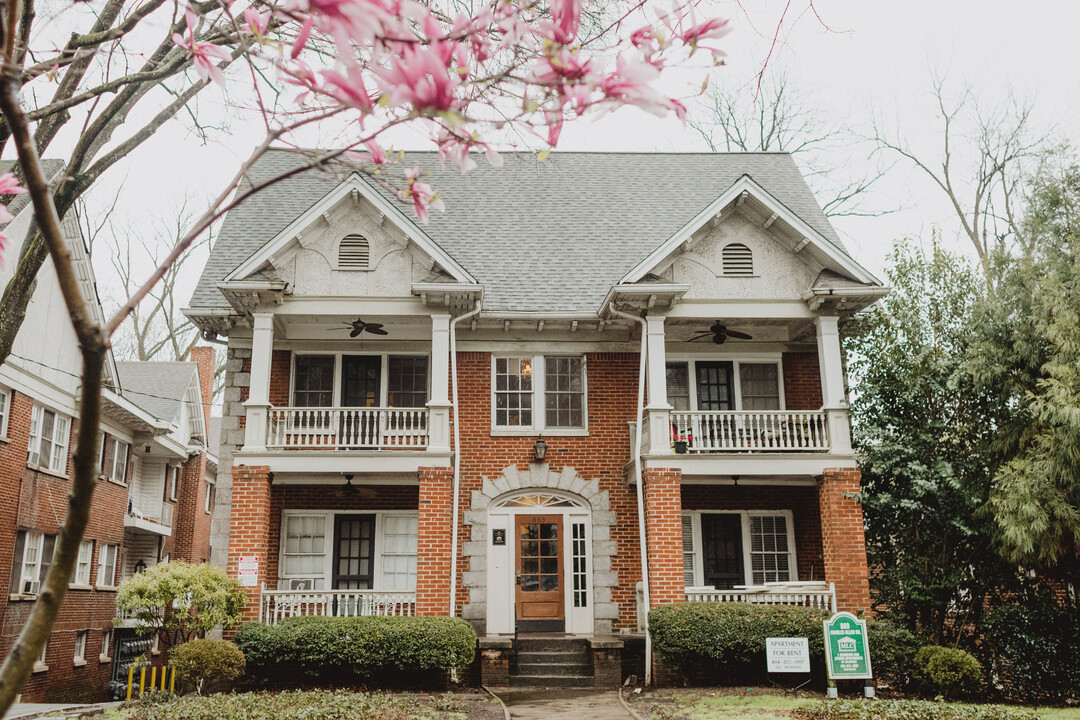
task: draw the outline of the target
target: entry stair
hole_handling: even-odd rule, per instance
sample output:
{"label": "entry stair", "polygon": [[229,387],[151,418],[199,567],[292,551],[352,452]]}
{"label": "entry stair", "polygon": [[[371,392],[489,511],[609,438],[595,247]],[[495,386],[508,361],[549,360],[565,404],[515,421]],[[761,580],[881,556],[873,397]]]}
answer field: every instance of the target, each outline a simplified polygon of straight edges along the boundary
{"label": "entry stair", "polygon": [[511,687],[530,687],[591,688],[595,683],[589,643],[585,638],[517,638],[515,646],[515,662],[511,664],[508,681]]}

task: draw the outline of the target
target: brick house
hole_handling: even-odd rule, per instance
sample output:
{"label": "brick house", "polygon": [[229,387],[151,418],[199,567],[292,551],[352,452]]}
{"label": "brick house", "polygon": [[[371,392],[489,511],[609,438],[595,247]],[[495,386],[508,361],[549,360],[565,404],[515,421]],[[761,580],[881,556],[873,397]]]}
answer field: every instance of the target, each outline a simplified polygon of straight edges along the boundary
{"label": "brick house", "polygon": [[[106,689],[127,655],[149,643],[136,641],[129,623],[114,624],[116,590],[121,580],[137,570],[174,557],[198,562],[209,558],[209,525],[216,457],[207,451],[206,427],[213,374],[213,351],[198,347],[191,363],[118,363],[110,357],[106,365],[99,480],[77,567],[54,630],[20,697],[27,702],[99,701],[106,698]],[[22,628],[51,563],[56,538],[66,510],[77,429],[80,361],[75,337],[63,303],[52,264],[47,259],[38,276],[34,294],[8,360],[0,368],[0,493],[8,500],[0,505],[0,583],[10,591],[0,598],[0,654],[6,655]],[[85,295],[100,314],[94,274],[73,212],[62,223]],[[32,215],[24,194],[9,206],[16,218],[3,230],[9,238],[5,257],[17,258]],[[9,260],[0,271],[0,284],[6,284],[18,264]],[[46,160],[46,172],[62,172],[63,164]]]}
{"label": "brick house", "polygon": [[[270,622],[294,614],[416,613],[461,615],[482,635],[486,672],[501,681],[498,659],[513,632],[552,631],[594,640],[594,656],[641,632],[647,607],[676,601],[717,599],[799,603],[857,611],[869,608],[867,570],[855,458],[852,454],[838,325],[872,303],[887,290],[846,251],[787,154],[555,153],[542,163],[529,155],[509,155],[503,169],[443,170],[435,154],[408,153],[403,166],[421,166],[445,198],[447,211],[418,226],[387,188],[353,172],[306,171],[262,191],[229,212],[186,313],[201,329],[228,338],[218,503],[213,528],[215,557],[249,590],[248,618]],[[255,184],[294,167],[296,155],[277,150],[255,164],[249,179]]]}

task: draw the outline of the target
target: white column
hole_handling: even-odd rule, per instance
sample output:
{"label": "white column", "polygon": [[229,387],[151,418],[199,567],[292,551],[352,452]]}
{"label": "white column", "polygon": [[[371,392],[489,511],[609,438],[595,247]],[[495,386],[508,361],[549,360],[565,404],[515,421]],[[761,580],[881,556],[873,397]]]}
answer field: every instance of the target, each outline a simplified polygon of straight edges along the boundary
{"label": "white column", "polygon": [[666,394],[666,342],[664,316],[646,316],[647,377],[648,397],[646,410],[648,421],[648,440],[649,454],[663,454],[671,452],[670,439],[670,408]]}
{"label": "white column", "polygon": [[450,413],[451,405],[449,397],[450,366],[449,362],[450,344],[450,326],[451,316],[447,314],[432,315],[431,366],[431,389],[429,403],[428,452],[448,453],[450,449]]}
{"label": "white column", "polygon": [[819,363],[822,388],[823,407],[827,415],[831,452],[841,454],[848,454],[852,453],[850,425],[844,388],[844,373],[837,316],[821,316],[815,319],[817,335]]}
{"label": "white column", "polygon": [[269,395],[272,353],[273,349],[273,313],[255,313],[253,317],[252,351],[249,387],[249,397],[245,404],[246,411],[245,442],[244,450],[258,452],[265,451],[270,404]]}

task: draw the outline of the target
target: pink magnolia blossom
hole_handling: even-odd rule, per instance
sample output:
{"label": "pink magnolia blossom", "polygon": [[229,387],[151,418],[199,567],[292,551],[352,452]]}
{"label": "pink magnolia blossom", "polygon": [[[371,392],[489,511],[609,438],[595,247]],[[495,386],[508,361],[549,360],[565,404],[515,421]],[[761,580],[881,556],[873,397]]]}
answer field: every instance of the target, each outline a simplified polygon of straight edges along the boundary
{"label": "pink magnolia blossom", "polygon": [[551,22],[545,22],[540,25],[541,32],[551,39],[558,43],[566,45],[572,43],[577,35],[580,25],[582,6],[582,0],[550,0]]}
{"label": "pink magnolia blossom", "polygon": [[625,55],[621,55],[616,58],[616,70],[601,81],[600,89],[608,99],[614,100],[621,104],[636,106],[655,115],[662,116],[672,109],[669,101],[649,84],[659,77],[659,70],[653,65],[647,62],[630,58]]}
{"label": "pink magnolia blossom", "polygon": [[369,152],[368,153],[348,151],[344,154],[351,159],[358,162],[366,162],[379,166],[387,164],[389,160],[382,148],[373,140],[369,140],[363,144]]}
{"label": "pink magnolia blossom", "polygon": [[246,8],[243,13],[247,28],[255,37],[260,39],[265,36],[269,26],[270,18],[270,13],[261,13],[253,8]]}
{"label": "pink magnolia blossom", "polygon": [[213,81],[224,87],[225,83],[224,74],[216,62],[230,59],[229,52],[224,48],[215,44],[195,40],[193,27],[189,26],[189,34],[187,38],[178,33],[174,33],[172,37],[173,43],[177,46],[187,50],[192,54],[196,72],[202,81]]}
{"label": "pink magnolia blossom", "polygon": [[[695,50],[702,41],[719,39],[730,33],[732,29],[729,25],[729,21],[716,18],[710,18],[679,33],[680,40]],[[706,48],[715,57],[721,57],[726,55],[723,51],[717,48]]]}
{"label": "pink magnolia blossom", "polygon": [[11,171],[0,175],[0,196],[24,194],[28,191],[19,185],[15,176]]}
{"label": "pink magnolia blossom", "polygon": [[442,112],[455,110],[458,104],[456,92],[463,79],[460,71],[452,71],[450,66],[453,59],[456,43],[446,40],[435,42],[428,46],[410,45],[402,49],[400,56],[390,58],[386,66],[375,66],[371,69],[381,90],[388,95],[390,104],[394,106],[411,105],[416,112],[427,110]]}
{"label": "pink magnolia blossom", "polygon": [[346,76],[334,70],[322,70],[322,76],[325,82],[324,90],[344,104],[352,106],[365,113],[370,113],[373,107],[373,102],[366,88],[362,72],[358,65],[352,64],[347,67]]}
{"label": "pink magnolia blossom", "polygon": [[404,172],[407,183],[406,188],[399,190],[398,196],[402,201],[411,202],[420,224],[426,224],[429,220],[429,208],[435,209],[441,212],[445,212],[445,206],[440,196],[434,192],[430,185],[419,180],[421,172],[418,166]]}

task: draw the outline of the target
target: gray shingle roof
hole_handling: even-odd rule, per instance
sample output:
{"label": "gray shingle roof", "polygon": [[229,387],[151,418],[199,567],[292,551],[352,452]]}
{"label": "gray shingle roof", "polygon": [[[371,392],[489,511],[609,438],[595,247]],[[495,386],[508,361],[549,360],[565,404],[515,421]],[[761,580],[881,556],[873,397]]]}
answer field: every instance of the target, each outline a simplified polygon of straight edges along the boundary
{"label": "gray shingle roof", "polygon": [[[478,168],[464,175],[450,164],[442,170],[436,153],[406,153],[403,167],[419,166],[431,174],[429,182],[445,196],[446,213],[435,212],[423,230],[485,287],[485,309],[529,311],[595,311],[610,287],[745,174],[749,176],[842,251],[843,247],[788,153],[553,153],[542,163],[529,153],[506,153],[504,168],[492,168],[481,158]],[[310,170],[260,192],[228,213],[189,306],[200,308],[229,307],[215,285],[339,183],[342,174]],[[252,168],[250,181],[259,182],[296,166],[301,160],[291,152],[271,151]],[[392,193],[380,185],[379,191],[390,198]]]}
{"label": "gray shingle roof", "polygon": [[197,371],[197,364],[193,362],[116,362],[122,394],[157,419],[171,423],[179,417],[180,407]]}

